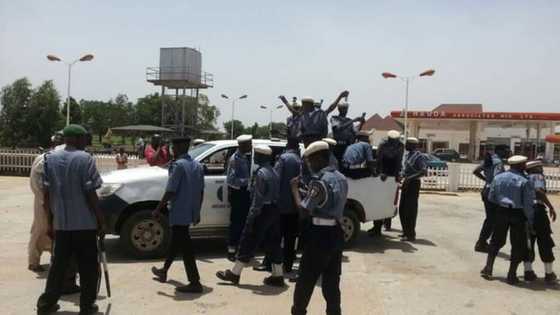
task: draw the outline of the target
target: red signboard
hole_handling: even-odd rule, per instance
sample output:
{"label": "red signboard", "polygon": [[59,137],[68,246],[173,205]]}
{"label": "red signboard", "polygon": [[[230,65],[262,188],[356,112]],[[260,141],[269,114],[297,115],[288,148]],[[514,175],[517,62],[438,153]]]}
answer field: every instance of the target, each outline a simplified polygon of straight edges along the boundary
{"label": "red signboard", "polygon": [[[560,121],[560,113],[550,113],[528,112],[459,112],[437,111],[408,111],[408,118],[419,119],[453,119],[476,120],[507,120],[530,121]],[[391,111],[391,117],[396,118],[404,118],[404,113],[401,111]]]}

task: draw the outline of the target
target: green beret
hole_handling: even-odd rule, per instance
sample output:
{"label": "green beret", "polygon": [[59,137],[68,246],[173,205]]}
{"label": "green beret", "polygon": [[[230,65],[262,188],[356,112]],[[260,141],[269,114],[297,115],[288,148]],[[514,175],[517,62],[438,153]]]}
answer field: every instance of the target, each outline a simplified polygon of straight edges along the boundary
{"label": "green beret", "polygon": [[76,124],[70,124],[63,129],[63,135],[66,137],[73,137],[84,136],[88,133],[86,129],[80,125]]}

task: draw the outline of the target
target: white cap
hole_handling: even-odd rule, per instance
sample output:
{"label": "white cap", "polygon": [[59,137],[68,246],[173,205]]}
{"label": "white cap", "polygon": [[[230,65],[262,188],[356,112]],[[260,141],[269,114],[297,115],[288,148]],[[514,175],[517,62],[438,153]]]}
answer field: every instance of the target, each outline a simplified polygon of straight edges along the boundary
{"label": "white cap", "polygon": [[531,169],[531,168],[543,166],[543,162],[539,160],[533,160],[535,161],[531,161],[526,164],[526,169]]}
{"label": "white cap", "polygon": [[297,102],[294,102],[292,103],[292,107],[294,107],[298,108],[302,106],[301,103],[300,103],[296,101]]}
{"label": "white cap", "polygon": [[335,140],[331,138],[323,138],[322,141],[323,141],[332,146],[332,145],[336,145],[337,144],[336,140]]}
{"label": "white cap", "polygon": [[313,104],[315,103],[313,98],[311,97],[303,97],[301,100],[302,103],[307,102],[313,103]]}
{"label": "white cap", "polygon": [[53,142],[54,142],[55,138],[54,134],[52,137],[51,135],[50,141]]}
{"label": "white cap", "polygon": [[415,137],[408,137],[406,142],[408,143],[417,144],[419,143],[419,139]]}
{"label": "white cap", "polygon": [[361,130],[356,134],[359,136],[363,136],[367,137],[371,136],[374,132],[375,130],[373,129],[371,130]]}
{"label": "white cap", "polygon": [[200,139],[194,139],[193,142],[194,145],[197,145],[205,142],[205,140],[203,139],[198,138]]}
{"label": "white cap", "polygon": [[401,135],[399,131],[395,130],[389,130],[387,133],[388,138],[392,139],[396,139],[400,138],[400,134]]}
{"label": "white cap", "polygon": [[349,107],[349,103],[345,102],[340,102],[338,105],[338,107],[344,107],[342,108],[347,107],[345,108]]}
{"label": "white cap", "polygon": [[527,162],[528,158],[526,156],[518,155],[514,155],[507,160],[508,164],[513,165],[519,164]]}
{"label": "white cap", "polygon": [[238,143],[242,143],[250,141],[253,139],[252,135],[241,135],[236,138],[236,139]]}
{"label": "white cap", "polygon": [[304,154],[304,157],[307,157],[317,152],[319,152],[325,150],[329,150],[329,146],[327,142],[323,141],[316,141],[312,143],[305,149],[303,156]]}
{"label": "white cap", "polygon": [[272,155],[272,150],[269,146],[265,145],[258,145],[254,147],[254,152],[260,154],[264,155],[268,155],[268,156]]}

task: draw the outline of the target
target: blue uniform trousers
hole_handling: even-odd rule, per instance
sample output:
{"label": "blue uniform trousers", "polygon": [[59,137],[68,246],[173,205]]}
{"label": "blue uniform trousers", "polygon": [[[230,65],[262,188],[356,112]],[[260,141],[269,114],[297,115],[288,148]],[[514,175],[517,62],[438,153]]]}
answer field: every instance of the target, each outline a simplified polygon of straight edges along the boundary
{"label": "blue uniform trousers", "polygon": [[538,246],[539,254],[542,262],[546,263],[550,263],[555,260],[552,249],[555,245],[551,235],[552,233],[548,216],[545,206],[537,203],[534,207],[535,209],[535,219],[534,228],[536,235],[531,235],[531,246],[528,257],[527,261],[533,262],[535,259],[535,242]]}
{"label": "blue uniform trousers", "polygon": [[280,244],[280,216],[277,208],[273,205],[265,205],[258,215],[249,214],[240,240],[237,257],[238,260],[244,263],[249,263],[254,256],[257,247],[265,240],[265,252],[271,263],[278,264],[282,264],[282,250]]}
{"label": "blue uniform trousers", "polygon": [[250,192],[245,188],[240,189],[236,189],[229,187],[229,199],[231,207],[230,217],[229,236],[228,245],[232,247],[237,247],[246,221],[250,206],[251,201]]}
{"label": "blue uniform trousers", "polygon": [[519,263],[526,259],[528,251],[527,242],[527,221],[522,209],[511,209],[498,206],[496,209],[496,221],[493,233],[489,247],[489,255],[496,256],[501,248],[505,245],[507,237],[508,229],[510,232],[511,254],[511,263]]}

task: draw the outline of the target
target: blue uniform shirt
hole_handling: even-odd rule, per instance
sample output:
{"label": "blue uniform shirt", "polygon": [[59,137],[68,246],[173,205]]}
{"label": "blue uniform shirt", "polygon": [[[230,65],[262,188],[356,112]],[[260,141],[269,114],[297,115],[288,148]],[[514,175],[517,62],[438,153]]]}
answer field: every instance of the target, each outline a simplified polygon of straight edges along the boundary
{"label": "blue uniform shirt", "polygon": [[292,213],[297,211],[294,202],[292,194],[290,181],[295,177],[300,176],[302,172],[302,160],[296,150],[288,150],[280,155],[274,167],[274,170],[278,176],[280,184],[279,183],[280,196],[283,197],[278,199],[278,206],[281,213]]}
{"label": "blue uniform shirt", "polygon": [[490,201],[504,208],[523,209],[524,212],[530,224],[533,224],[534,220],[534,211],[533,206],[535,198],[535,191],[533,185],[528,179],[525,174],[512,169],[497,175],[491,183],[488,198]]}
{"label": "blue uniform shirt", "polygon": [[[544,175],[538,173],[528,174],[528,178],[531,183],[536,191],[541,189],[546,192],[546,180]],[[535,203],[539,204],[543,204],[545,203],[541,201],[536,199],[536,195],[535,197]]]}
{"label": "blue uniform shirt", "polygon": [[301,206],[310,212],[312,217],[341,220],[346,202],[348,191],[348,184],[346,178],[338,171],[330,166],[328,166],[313,176],[309,186],[310,186],[309,192],[302,202]]}
{"label": "blue uniform shirt", "polygon": [[43,182],[44,187],[49,191],[50,206],[53,216],[53,225],[55,230],[67,231],[86,230],[97,230],[97,224],[95,216],[88,204],[86,194],[99,188],[102,184],[102,180],[96,167],[95,161],[92,156],[84,151],[75,149],[67,146],[64,150],[51,151],[45,155]]}
{"label": "blue uniform shirt", "polygon": [[356,165],[360,165],[366,162],[370,162],[374,161],[373,152],[372,148],[370,144],[366,142],[361,141],[353,144],[347,147],[345,151],[342,159],[344,163],[348,166]]}
{"label": "blue uniform shirt", "polygon": [[227,170],[227,182],[228,186],[237,189],[246,188],[249,184],[251,164],[250,159],[246,155],[242,154],[238,151],[237,151],[230,157]]}
{"label": "blue uniform shirt", "polygon": [[339,116],[332,116],[330,119],[333,137],[338,143],[345,144],[349,144],[354,142],[355,136],[355,130],[354,125],[351,118]]}
{"label": "blue uniform shirt", "polygon": [[323,110],[317,108],[309,112],[302,112],[300,120],[300,137],[311,136],[316,136],[322,138],[327,137],[328,133],[328,126],[327,113]]}
{"label": "blue uniform shirt", "polygon": [[329,166],[330,166],[338,170],[339,168],[339,163],[338,161],[332,152],[332,150],[329,157]]}
{"label": "blue uniform shirt", "polygon": [[271,164],[260,166],[255,172],[254,180],[252,184],[251,191],[252,203],[250,209],[250,213],[257,214],[262,210],[263,206],[268,205],[276,204],[279,198],[280,181],[278,176],[273,169]]}
{"label": "blue uniform shirt", "polygon": [[485,185],[490,185],[490,184],[493,180],[495,176],[499,174],[505,170],[502,162],[500,158],[495,154],[493,154],[492,157],[492,165],[487,165],[489,166],[484,165],[484,163],[481,165],[486,181]]}
{"label": "blue uniform shirt", "polygon": [[427,166],[427,159],[426,155],[421,152],[417,150],[413,150],[415,151],[407,152],[405,163],[405,167],[403,173],[405,177],[413,175],[421,171],[426,170]]}
{"label": "blue uniform shirt", "polygon": [[287,118],[287,138],[297,138],[299,137],[300,129],[300,125],[301,115],[299,114],[293,114]]}
{"label": "blue uniform shirt", "polygon": [[171,201],[171,206],[169,212],[169,222],[171,226],[186,226],[192,223],[200,220],[201,200],[204,187],[204,173],[203,168],[199,162],[192,159],[188,154],[183,154],[179,159],[172,163],[169,169],[169,176],[166,191],[174,193],[174,197]]}

